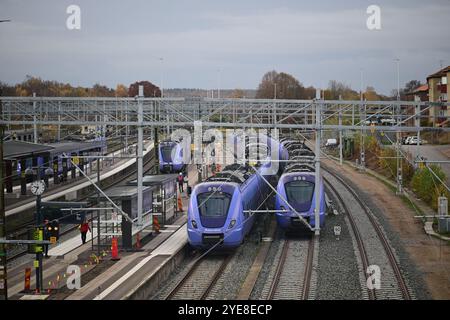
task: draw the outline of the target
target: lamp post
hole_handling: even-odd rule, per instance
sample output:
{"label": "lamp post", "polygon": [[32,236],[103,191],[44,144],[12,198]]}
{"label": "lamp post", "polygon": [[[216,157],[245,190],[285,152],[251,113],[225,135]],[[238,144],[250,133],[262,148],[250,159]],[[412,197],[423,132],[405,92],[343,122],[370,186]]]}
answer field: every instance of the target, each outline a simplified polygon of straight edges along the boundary
{"label": "lamp post", "polygon": [[164,58],[162,57],[157,58],[161,61],[161,65],[160,78],[160,82],[161,98],[165,97],[164,96],[163,81],[163,62]]}
{"label": "lamp post", "polygon": [[360,80],[360,111],[359,109],[360,115],[361,130],[360,135],[360,162],[361,170],[365,170],[365,131],[363,128],[366,124],[365,104],[363,104],[364,98],[363,88],[364,78],[364,71],[362,68],[360,71],[361,75]]}
{"label": "lamp post", "polygon": [[397,101],[400,101],[400,59],[397,58],[393,60],[396,61],[397,65]]}
{"label": "lamp post", "polygon": [[217,77],[218,85],[217,91],[218,93],[218,99],[222,98],[221,97],[220,86],[221,86],[220,81],[221,83],[221,69],[219,69],[217,70],[218,74],[218,79]]}
{"label": "lamp post", "polygon": [[[0,125],[0,238],[6,238],[6,219],[4,197],[4,181],[3,158],[3,147],[4,129],[4,125]],[[7,285],[7,264],[6,247],[4,244],[0,244],[0,300],[8,300]],[[3,113],[2,102],[0,99],[0,116],[3,120]],[[6,20],[0,20],[0,23],[4,22],[8,22],[12,21],[8,19]],[[0,96],[2,96],[1,88],[0,90]]]}
{"label": "lamp post", "polygon": [[[397,194],[402,194],[402,162],[400,158],[401,154],[400,153],[400,137],[401,133],[398,129],[396,135],[397,139],[396,143],[397,145],[396,149],[397,167]],[[401,108],[399,103],[400,99],[400,59],[397,58],[393,60],[396,62],[397,66],[397,106],[396,110],[397,116],[397,126],[401,126]]]}
{"label": "lamp post", "polygon": [[[6,219],[4,201],[4,182],[3,159],[3,149],[4,127],[3,123],[0,127],[0,238],[6,238]],[[8,296],[7,291],[7,270],[6,247],[4,244],[0,244],[0,259],[1,263],[0,268],[0,299],[7,300]],[[3,117],[2,102],[0,99],[0,116]],[[0,90],[0,96],[2,95],[1,88]]]}

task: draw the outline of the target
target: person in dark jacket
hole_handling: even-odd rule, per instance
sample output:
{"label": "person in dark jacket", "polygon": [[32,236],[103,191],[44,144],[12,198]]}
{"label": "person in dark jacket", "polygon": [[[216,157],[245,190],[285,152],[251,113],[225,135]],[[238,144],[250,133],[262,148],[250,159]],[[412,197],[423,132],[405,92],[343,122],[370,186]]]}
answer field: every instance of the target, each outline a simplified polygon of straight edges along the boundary
{"label": "person in dark jacket", "polygon": [[79,227],[81,235],[82,243],[85,244],[86,240],[86,236],[88,231],[91,231],[89,224],[85,219],[84,221]]}

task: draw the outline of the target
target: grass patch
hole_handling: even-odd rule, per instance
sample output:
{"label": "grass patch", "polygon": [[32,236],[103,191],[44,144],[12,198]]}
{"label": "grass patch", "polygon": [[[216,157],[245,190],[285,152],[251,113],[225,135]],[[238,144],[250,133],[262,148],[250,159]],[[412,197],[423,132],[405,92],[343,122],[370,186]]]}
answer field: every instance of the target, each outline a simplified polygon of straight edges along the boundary
{"label": "grass patch", "polygon": [[[425,214],[421,209],[421,208],[416,206],[412,201],[410,201],[408,197],[402,194],[400,197],[404,204],[411,209],[416,212],[420,215],[424,216]],[[366,173],[375,178],[387,187],[392,193],[396,194],[396,188],[391,185],[391,184],[375,175],[369,172],[366,172]]]}

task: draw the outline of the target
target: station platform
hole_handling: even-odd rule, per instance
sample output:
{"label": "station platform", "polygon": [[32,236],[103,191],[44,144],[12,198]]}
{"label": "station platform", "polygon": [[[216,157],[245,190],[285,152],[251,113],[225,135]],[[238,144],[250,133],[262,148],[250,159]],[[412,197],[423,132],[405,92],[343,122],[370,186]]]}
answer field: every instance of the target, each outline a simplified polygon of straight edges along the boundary
{"label": "station platform", "polygon": [[[42,200],[43,202],[50,201],[63,197],[67,197],[68,195],[91,185],[91,184],[85,177],[76,179],[72,183],[61,185],[63,184],[54,185],[44,193]],[[100,180],[106,179],[114,175],[137,162],[135,158],[129,159],[121,159],[112,166],[105,166],[101,171]],[[30,196],[25,200],[17,203],[6,208],[6,216],[10,216],[35,207],[35,197]],[[146,142],[145,147],[144,156],[153,150],[153,142]],[[97,177],[97,172],[89,175],[89,178],[95,181]],[[14,191],[20,193],[20,185],[18,190]],[[117,156],[120,152],[118,150]]]}
{"label": "station platform", "polygon": [[[20,194],[21,188],[20,184],[13,186],[13,193],[11,194],[6,193],[5,195],[9,198],[14,198],[27,197]],[[72,178],[69,171],[66,183],[61,183],[60,186],[63,185],[67,186],[69,184],[73,183],[78,180],[85,178],[83,177],[79,177],[78,170],[75,172],[77,173],[75,178]],[[91,173],[96,170],[96,162],[86,164],[86,171]],[[117,151],[110,153],[106,153],[105,156],[113,157],[120,156],[123,151],[118,149]],[[46,190],[50,190],[54,188],[59,186],[54,184],[54,179],[55,178],[51,177],[48,179],[50,187]],[[30,196],[32,194],[30,192],[31,182],[26,184],[27,190],[27,196]],[[123,161],[119,158],[114,165],[115,166],[119,165],[125,161]],[[101,161],[101,171],[105,166],[104,161]]]}
{"label": "station platform", "polygon": [[[49,250],[49,258],[44,260],[44,288],[46,293],[48,289],[55,290],[56,294],[50,293],[48,299],[52,299],[53,294],[59,299],[76,300],[107,300],[126,299],[144,282],[155,275],[169,260],[187,245],[187,234],[186,230],[187,210],[189,199],[185,189],[182,198],[183,212],[179,212],[171,225],[164,225],[159,232],[151,235],[147,243],[137,250],[128,252],[120,251],[119,255],[121,259],[117,261],[112,261],[109,249],[102,258],[102,262],[98,264],[92,262],[92,256],[96,256],[96,250],[93,251],[89,240],[97,236],[97,230],[88,234],[87,242],[82,246],[79,232]],[[32,268],[31,289],[35,287],[35,274],[32,261],[28,261],[13,268],[8,272],[8,283],[10,284],[9,295],[13,299],[20,299],[24,294],[24,274],[25,268]],[[67,290],[66,285],[66,270],[69,265],[78,265],[82,273],[82,287],[77,290]],[[197,172],[195,166],[190,166],[188,171],[189,177],[189,185],[194,186],[197,182]]]}
{"label": "station platform", "polygon": [[[53,248],[49,249],[48,254],[51,257],[63,257],[73,251],[81,245],[81,238],[80,234],[77,233],[76,235],[53,247]],[[86,235],[86,243],[90,244],[93,239],[97,238],[98,232],[97,228],[93,228],[92,232],[88,232]]]}
{"label": "station platform", "polygon": [[150,243],[144,247],[144,251],[124,257],[109,270],[96,279],[67,298],[69,300],[77,299],[112,300],[118,300],[126,298],[131,292],[143,282],[150,277],[176,253],[184,247],[187,243],[187,233],[185,228],[186,222],[186,216],[177,220],[175,225],[171,229],[175,231],[171,233],[162,233],[154,238]]}

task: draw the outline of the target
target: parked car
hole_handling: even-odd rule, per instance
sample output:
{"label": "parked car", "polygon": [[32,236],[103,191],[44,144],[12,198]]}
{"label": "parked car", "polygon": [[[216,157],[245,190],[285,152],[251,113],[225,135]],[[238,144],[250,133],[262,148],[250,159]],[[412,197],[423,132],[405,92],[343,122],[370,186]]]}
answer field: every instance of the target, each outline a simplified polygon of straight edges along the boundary
{"label": "parked car", "polygon": [[394,124],[396,123],[395,119],[391,118],[383,118],[385,119],[381,119],[381,123],[384,124],[388,125],[390,124]]}
{"label": "parked car", "polygon": [[408,145],[409,144],[412,137],[413,136],[406,136],[408,137],[404,137],[402,141],[402,142],[404,145]]}
{"label": "parked car", "polygon": [[337,146],[338,142],[337,144],[337,139],[327,139],[327,141],[325,145],[327,147],[332,147]]}
{"label": "parked car", "polygon": [[418,139],[418,137],[416,136],[412,136],[408,142],[408,144],[413,145],[417,145],[417,144],[421,145],[427,143],[427,141],[422,139]]}

